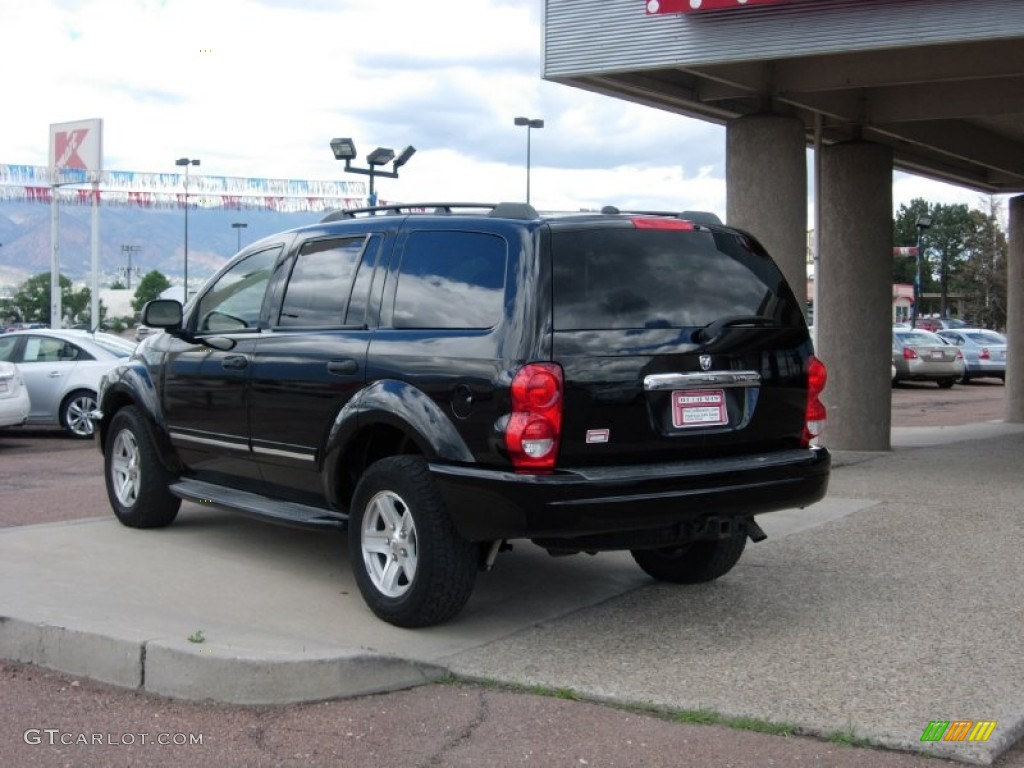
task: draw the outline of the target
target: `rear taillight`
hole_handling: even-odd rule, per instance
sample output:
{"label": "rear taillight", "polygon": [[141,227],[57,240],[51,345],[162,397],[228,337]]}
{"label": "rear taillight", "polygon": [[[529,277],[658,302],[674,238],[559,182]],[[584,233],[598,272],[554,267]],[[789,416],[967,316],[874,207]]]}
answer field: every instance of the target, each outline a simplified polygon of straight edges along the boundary
{"label": "rear taillight", "polygon": [[524,366],[514,376],[511,387],[511,398],[512,410],[505,432],[505,445],[512,463],[516,469],[531,470],[548,470],[554,468],[559,446],[562,422],[563,394],[563,374],[560,365],[549,363],[532,363]]}
{"label": "rear taillight", "polygon": [[915,350],[909,347],[903,347],[902,357],[906,360],[910,360],[917,359],[918,355]]}
{"label": "rear taillight", "polygon": [[991,360],[989,349],[983,347],[979,354],[979,359],[984,360]]}
{"label": "rear taillight", "polygon": [[808,446],[823,432],[827,415],[826,408],[819,398],[827,382],[827,373],[825,365],[817,358],[812,355],[809,359],[807,382],[807,401],[805,415],[805,425],[802,440],[803,445]]}

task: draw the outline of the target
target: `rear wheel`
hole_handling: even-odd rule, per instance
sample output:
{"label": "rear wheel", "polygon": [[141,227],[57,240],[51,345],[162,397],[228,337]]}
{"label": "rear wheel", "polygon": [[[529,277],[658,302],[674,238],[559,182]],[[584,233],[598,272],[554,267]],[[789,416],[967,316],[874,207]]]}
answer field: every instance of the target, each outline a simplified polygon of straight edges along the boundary
{"label": "rear wheel", "polygon": [[181,500],[169,492],[168,487],[175,478],[160,461],[144,418],[135,407],[129,406],[118,411],[112,420],[105,448],[105,477],[109,501],[119,521],[126,526],[134,528],[154,528],[169,525],[176,517]]}
{"label": "rear wheel", "polygon": [[651,550],[631,550],[632,558],[647,574],[661,581],[684,584],[700,583],[714,580],[728,573],[740,559],[746,545],[747,535],[708,541],[697,541],[676,547]]}
{"label": "rear wheel", "polygon": [[379,460],[367,470],[356,486],[349,523],[349,549],[352,568],[360,591],[369,608],[381,619],[396,626],[412,628],[438,624],[456,615],[468,601],[474,585],[477,568],[477,547],[457,534],[424,460],[417,456],[396,456]]}
{"label": "rear wheel", "polygon": [[947,389],[952,388],[956,382],[956,378],[947,378],[939,381],[937,383],[940,388]]}
{"label": "rear wheel", "polygon": [[94,426],[88,415],[96,409],[97,401],[95,393],[87,390],[76,390],[68,395],[62,403],[60,410],[60,421],[67,434],[73,438],[88,439],[93,436]]}
{"label": "rear wheel", "polygon": [[970,383],[971,379],[970,373],[965,369],[959,381],[961,384],[966,385]]}

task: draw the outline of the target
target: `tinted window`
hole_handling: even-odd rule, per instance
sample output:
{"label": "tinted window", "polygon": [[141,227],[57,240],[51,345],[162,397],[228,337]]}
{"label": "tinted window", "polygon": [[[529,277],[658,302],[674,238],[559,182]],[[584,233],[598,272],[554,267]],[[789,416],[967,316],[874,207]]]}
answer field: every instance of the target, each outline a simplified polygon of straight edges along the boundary
{"label": "tinted window", "polygon": [[492,327],[501,317],[503,303],[507,245],[502,237],[481,233],[453,232],[415,232],[410,235],[405,246],[396,293],[394,316],[394,326],[398,328],[467,329],[482,329]]}
{"label": "tinted window", "polygon": [[227,332],[256,328],[266,288],[281,247],[275,247],[249,256],[236,264],[218,278],[216,282],[200,299],[197,311],[197,332]]}
{"label": "tinted window", "polygon": [[353,278],[365,242],[363,238],[356,239],[315,241],[304,244],[297,257],[286,289],[279,321],[280,326],[331,327],[343,326]]}
{"label": "tinted window", "polygon": [[760,315],[774,318],[781,325],[790,326],[802,324],[800,308],[773,261],[742,236],[695,231],[616,228],[610,229],[569,230],[552,233],[552,245],[555,328],[562,330],[700,327],[724,317]]}

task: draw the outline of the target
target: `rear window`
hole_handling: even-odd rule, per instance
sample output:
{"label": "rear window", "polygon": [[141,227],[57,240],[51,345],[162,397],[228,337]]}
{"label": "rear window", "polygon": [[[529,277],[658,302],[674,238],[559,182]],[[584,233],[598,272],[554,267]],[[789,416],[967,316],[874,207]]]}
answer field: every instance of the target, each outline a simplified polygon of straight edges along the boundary
{"label": "rear window", "polygon": [[774,262],[748,239],[734,234],[699,231],[637,229],[618,227],[606,229],[570,230],[552,232],[554,323],[557,330],[672,328],[701,327],[727,316],[767,316],[782,326],[796,326],[802,323],[800,308]]}

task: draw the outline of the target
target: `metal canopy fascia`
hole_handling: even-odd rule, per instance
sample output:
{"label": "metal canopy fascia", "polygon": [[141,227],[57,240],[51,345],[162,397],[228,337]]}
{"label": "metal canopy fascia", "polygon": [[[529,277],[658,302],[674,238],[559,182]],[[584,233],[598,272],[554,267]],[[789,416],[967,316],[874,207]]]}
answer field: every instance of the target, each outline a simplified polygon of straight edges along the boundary
{"label": "metal canopy fascia", "polygon": [[[715,21],[711,42],[721,41],[731,22],[749,38],[760,20],[773,35],[784,35],[782,21],[807,35],[816,28],[815,14],[842,25],[846,42],[843,50],[824,53],[819,39],[816,52],[782,55],[785,39],[762,41],[725,61],[721,45],[703,62],[679,53],[688,36],[701,51],[700,34],[707,31],[689,17],[673,17],[660,33],[684,31],[670,38],[669,51],[650,52],[650,29],[641,36],[643,7],[629,0],[607,0],[602,9],[604,30],[614,14],[636,31],[638,67],[622,66],[629,57],[629,42],[620,40],[618,49],[593,33],[567,54],[559,47],[572,37],[572,5],[581,10],[579,0],[548,0],[545,33],[545,79],[718,123],[749,115],[769,112],[801,118],[811,144],[816,116],[821,115],[825,145],[860,138],[891,147],[896,168],[989,193],[1024,192],[1024,1],[974,0],[953,5],[953,0],[867,0],[821,0],[794,4],[784,11],[767,6],[730,11],[731,21]],[[851,50],[860,35],[871,38],[887,12],[898,13],[904,24],[912,5],[930,14],[924,40],[882,49],[874,37],[863,45],[871,50]],[[971,29],[964,29],[963,17],[943,21],[942,14],[964,14],[969,4],[971,14],[982,16]],[[857,27],[865,22],[865,8],[871,8],[871,30]],[[997,26],[1000,36],[980,39]],[[763,58],[751,56],[750,49],[763,52]],[[644,58],[675,59],[655,63]],[[971,39],[951,40],[955,33]]]}

